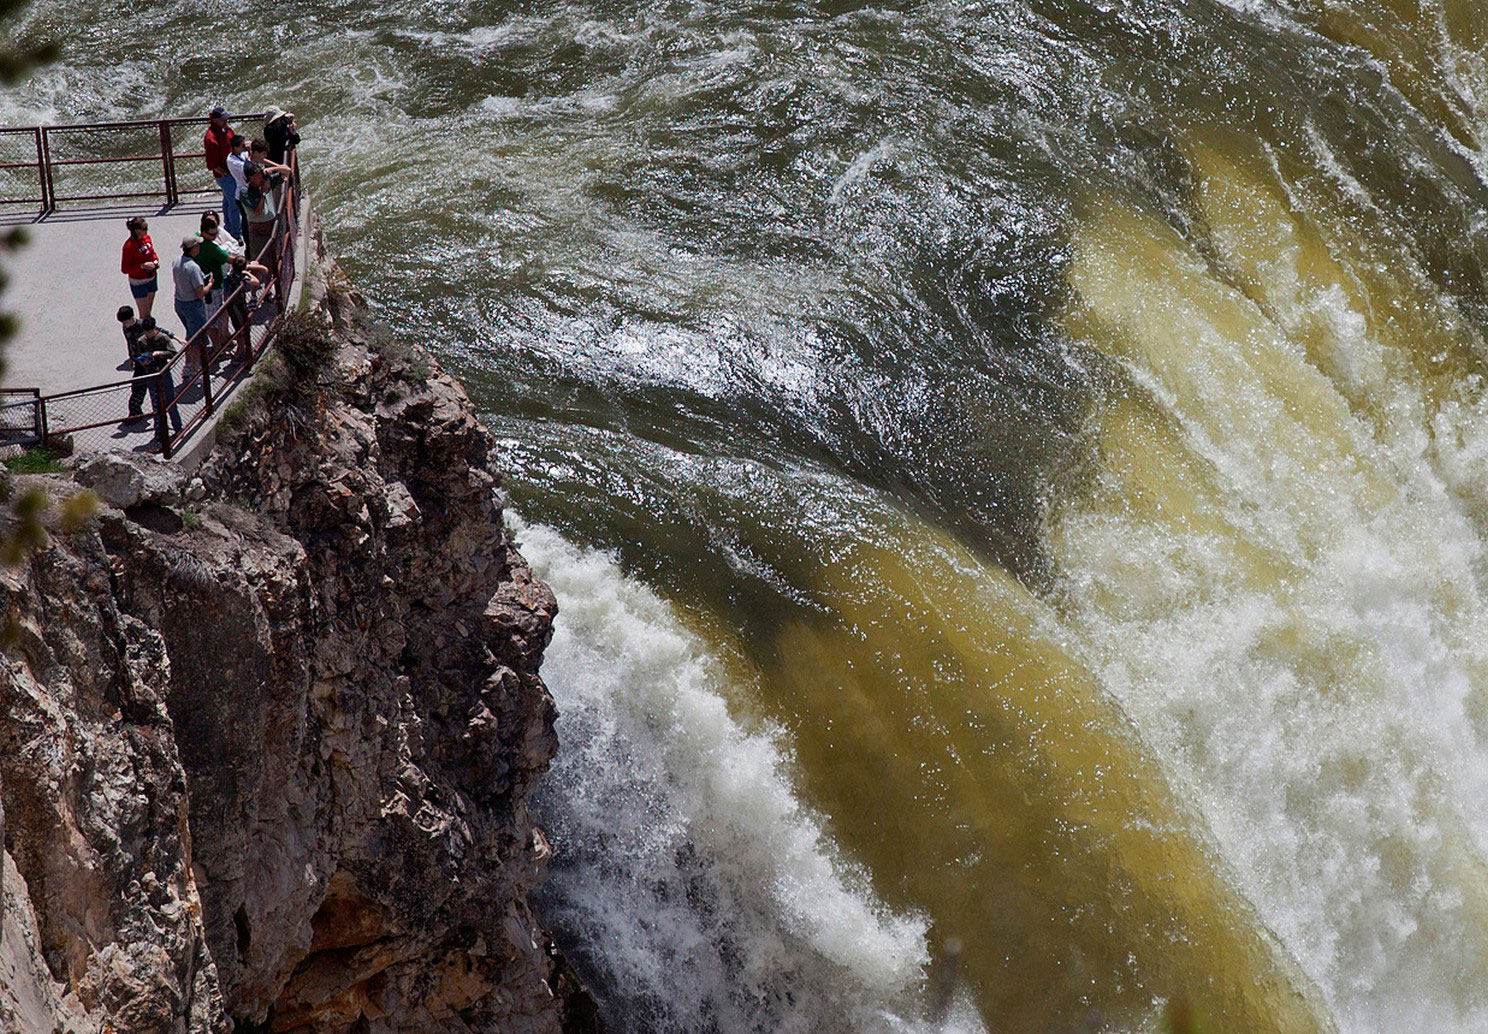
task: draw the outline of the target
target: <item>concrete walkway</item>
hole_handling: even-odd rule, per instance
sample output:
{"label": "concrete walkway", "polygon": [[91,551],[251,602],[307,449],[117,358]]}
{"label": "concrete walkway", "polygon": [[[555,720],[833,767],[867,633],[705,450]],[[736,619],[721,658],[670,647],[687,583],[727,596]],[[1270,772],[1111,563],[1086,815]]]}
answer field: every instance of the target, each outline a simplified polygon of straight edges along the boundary
{"label": "concrete walkway", "polygon": [[15,313],[21,322],[20,333],[7,344],[3,388],[36,388],[49,393],[128,378],[131,373],[116,310],[122,305],[138,306],[120,269],[121,248],[128,235],[125,219],[144,214],[162,266],[152,314],[162,327],[184,338],[184,330],[174,311],[170,265],[180,254],[180,238],[197,230],[201,212],[216,207],[203,200],[166,209],[113,207],[54,212],[37,222],[34,217],[0,216],[0,227],[24,225],[31,242],[6,260],[11,283],[0,297],[0,307]]}

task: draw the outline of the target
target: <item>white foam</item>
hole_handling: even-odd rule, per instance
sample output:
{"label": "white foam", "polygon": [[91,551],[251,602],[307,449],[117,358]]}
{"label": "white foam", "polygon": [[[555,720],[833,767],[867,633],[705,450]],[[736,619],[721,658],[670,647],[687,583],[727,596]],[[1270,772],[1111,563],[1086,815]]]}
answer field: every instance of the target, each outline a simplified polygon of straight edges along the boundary
{"label": "white foam", "polygon": [[892,155],[897,146],[893,137],[888,137],[854,158],[833,185],[829,197],[829,204],[834,205],[839,204],[845,191],[856,187],[865,182],[875,163]]}
{"label": "white foam", "polygon": [[[1377,432],[1357,419],[1348,431],[1355,453],[1343,464],[1273,463],[1279,445],[1250,428],[1215,435],[1201,412],[1173,396],[1163,399],[1193,447],[1222,472],[1221,512],[1249,542],[1279,558],[1280,578],[1252,580],[1231,542],[1184,527],[1101,512],[1074,516],[1063,529],[1076,623],[1098,669],[1181,785],[1190,787],[1244,893],[1323,992],[1344,1034],[1416,1029],[1471,1034],[1488,1029],[1488,986],[1479,967],[1488,959],[1488,811],[1488,719],[1483,688],[1488,672],[1488,600],[1481,576],[1488,479],[1488,404],[1472,384],[1437,414],[1430,437],[1422,425],[1427,408],[1411,383],[1383,377],[1375,343],[1338,292],[1320,292],[1307,302],[1341,354],[1336,376],[1372,396],[1371,410],[1385,424]],[[1255,412],[1277,403],[1258,382],[1236,382],[1223,389],[1253,399]],[[1155,291],[1148,306],[1182,305],[1182,298]]]}
{"label": "white foam", "polygon": [[[651,590],[623,576],[611,557],[572,546],[550,528],[518,525],[522,550],[563,602],[543,673],[560,707],[559,733],[563,746],[534,810],[552,832],[559,852],[548,916],[592,948],[608,996],[620,998],[635,1029],[689,1031],[925,1029],[903,1015],[924,981],[926,920],[892,913],[874,898],[863,875],[837,856],[816,815],[801,804],[788,776],[789,756],[778,730],[746,731],[726,706],[724,671]],[[977,1029],[965,1014],[950,1029]]]}

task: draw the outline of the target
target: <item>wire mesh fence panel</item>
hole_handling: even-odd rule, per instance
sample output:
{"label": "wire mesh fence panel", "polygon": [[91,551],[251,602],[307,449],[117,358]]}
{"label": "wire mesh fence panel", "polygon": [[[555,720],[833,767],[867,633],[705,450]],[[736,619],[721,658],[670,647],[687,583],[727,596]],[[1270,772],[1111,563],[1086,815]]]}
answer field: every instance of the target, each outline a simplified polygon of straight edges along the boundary
{"label": "wire mesh fence panel", "polygon": [[199,123],[174,122],[170,128],[173,164],[177,196],[182,200],[199,201],[214,195],[220,198],[221,190],[206,166],[204,136],[209,123],[204,119]]}
{"label": "wire mesh fence panel", "polygon": [[39,211],[44,204],[43,175],[40,165],[39,134],[35,129],[0,129],[0,215],[4,215]]}
{"label": "wire mesh fence panel", "polygon": [[49,438],[70,437],[74,451],[97,449],[137,449],[143,451],[158,449],[155,418],[155,396],[151,387],[152,377],[141,377],[63,395],[49,397],[46,401]]}
{"label": "wire mesh fence panel", "polygon": [[63,207],[69,203],[106,201],[166,201],[169,195],[169,169],[164,151],[161,124],[139,123],[50,127],[44,131],[46,153],[53,205]]}
{"label": "wire mesh fence panel", "polygon": [[23,397],[8,395],[0,399],[0,444],[11,445],[24,445],[40,441],[42,434],[42,423],[39,397],[31,393]]}

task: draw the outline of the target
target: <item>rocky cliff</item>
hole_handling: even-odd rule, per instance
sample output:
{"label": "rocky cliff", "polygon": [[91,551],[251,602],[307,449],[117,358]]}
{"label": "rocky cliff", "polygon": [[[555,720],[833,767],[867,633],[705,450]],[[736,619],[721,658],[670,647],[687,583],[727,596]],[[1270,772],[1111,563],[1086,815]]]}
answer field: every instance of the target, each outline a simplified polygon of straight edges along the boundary
{"label": "rocky cliff", "polygon": [[[564,1021],[544,936],[526,902],[548,852],[522,801],[555,750],[552,704],[538,673],[556,604],[507,539],[484,431],[462,389],[417,349],[386,341],[362,324],[354,294],[323,290],[312,318],[297,321],[288,359],[274,360],[249,399],[236,401],[212,453],[190,481],[171,465],[109,456],[81,461],[75,477],[40,477],[55,499],[92,485],[105,502],[83,530],[54,534],[21,565],[3,571],[11,644],[0,658],[0,791],[5,849],[0,947],[0,1031],[292,1032],[560,1031]],[[333,323],[334,345],[312,359]]]}

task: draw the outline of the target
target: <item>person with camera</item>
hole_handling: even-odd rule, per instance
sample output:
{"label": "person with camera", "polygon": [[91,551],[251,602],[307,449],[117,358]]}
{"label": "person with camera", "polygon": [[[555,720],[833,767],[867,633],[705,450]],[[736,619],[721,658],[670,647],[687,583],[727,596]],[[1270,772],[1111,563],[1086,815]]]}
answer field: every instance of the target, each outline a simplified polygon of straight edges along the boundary
{"label": "person with camera", "polygon": [[193,233],[182,240],[182,254],[171,267],[175,286],[175,310],[184,327],[186,341],[190,347],[182,374],[189,380],[204,366],[205,341],[193,342],[207,321],[206,299],[211,293],[211,282],[197,261],[203,238]]}
{"label": "person with camera", "polygon": [[250,330],[249,295],[267,281],[268,269],[260,263],[248,261],[244,255],[232,255],[223,285],[225,303],[237,345],[236,365],[242,369],[251,364],[253,357],[253,347]]}
{"label": "person with camera", "polygon": [[289,155],[300,141],[295,113],[286,112],[273,105],[266,110],[264,136],[268,145],[270,162],[287,165],[290,163]]}
{"label": "person with camera", "polygon": [[141,422],[143,418],[143,402],[147,394],[148,382],[142,378],[146,376],[136,363],[135,358],[141,349],[140,340],[145,332],[143,321],[135,318],[135,310],[126,304],[117,310],[116,315],[124,336],[128,359],[134,380],[128,404],[128,419],[125,425]]}

